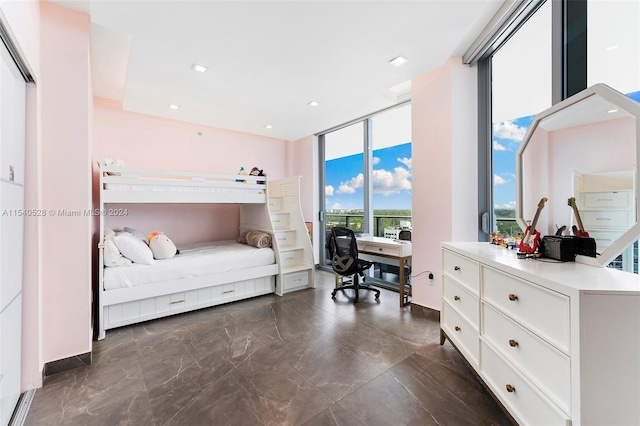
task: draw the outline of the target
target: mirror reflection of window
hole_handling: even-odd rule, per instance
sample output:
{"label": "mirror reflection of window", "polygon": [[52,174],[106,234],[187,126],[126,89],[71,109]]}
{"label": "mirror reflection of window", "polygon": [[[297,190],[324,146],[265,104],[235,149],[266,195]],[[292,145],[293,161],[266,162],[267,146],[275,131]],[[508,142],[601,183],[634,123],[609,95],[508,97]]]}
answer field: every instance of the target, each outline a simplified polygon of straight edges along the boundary
{"label": "mirror reflection of window", "polygon": [[521,229],[515,219],[516,196],[515,155],[534,115],[552,105],[552,90],[551,61],[552,57],[551,26],[551,1],[547,1],[492,57],[492,126],[493,226],[493,230],[507,236],[517,237]]}
{"label": "mirror reflection of window", "polygon": [[[587,82],[589,86],[599,83],[604,83],[623,93],[633,99],[640,102],[640,2],[634,1],[603,1],[589,0],[587,4]],[[607,266],[638,274],[638,245],[637,241]]]}

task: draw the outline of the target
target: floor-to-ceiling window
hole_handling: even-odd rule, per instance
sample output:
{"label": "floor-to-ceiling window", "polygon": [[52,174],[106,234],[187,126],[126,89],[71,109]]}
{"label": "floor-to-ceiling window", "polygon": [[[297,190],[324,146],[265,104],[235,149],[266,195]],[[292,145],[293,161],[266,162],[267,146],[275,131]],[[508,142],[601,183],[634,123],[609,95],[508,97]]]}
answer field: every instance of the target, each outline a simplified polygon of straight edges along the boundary
{"label": "floor-to-ceiling window", "polygon": [[327,230],[336,226],[346,227],[358,232],[365,232],[365,221],[364,208],[365,204],[364,189],[364,122],[358,122],[324,135],[324,174],[325,178],[324,193],[326,207],[325,226]]}
{"label": "floor-to-ceiling window", "polygon": [[521,230],[515,219],[516,187],[515,166],[515,154],[535,114],[552,105],[552,74],[551,70],[552,54],[551,26],[552,24],[551,1],[547,1],[534,13],[512,37],[493,54],[492,61],[492,118],[491,122],[492,138],[491,142],[493,163],[492,168],[493,216],[494,230],[508,237],[516,237]]}
{"label": "floor-to-ceiling window", "polygon": [[[398,238],[400,230],[411,230],[411,108],[409,102],[399,106],[385,110],[344,126],[319,135],[322,162],[321,167],[322,173],[321,218],[325,231],[321,236],[323,246],[330,228],[338,226],[348,227],[356,232],[381,237]],[[322,252],[320,265],[328,265],[325,251]]]}
{"label": "floor-to-ceiling window", "polygon": [[411,231],[411,214],[412,196],[411,167],[412,163],[411,144],[411,110],[409,105],[386,111],[371,118],[372,124],[371,138],[373,151],[372,164],[373,208],[374,214],[373,235],[390,238],[398,238],[402,230]]}

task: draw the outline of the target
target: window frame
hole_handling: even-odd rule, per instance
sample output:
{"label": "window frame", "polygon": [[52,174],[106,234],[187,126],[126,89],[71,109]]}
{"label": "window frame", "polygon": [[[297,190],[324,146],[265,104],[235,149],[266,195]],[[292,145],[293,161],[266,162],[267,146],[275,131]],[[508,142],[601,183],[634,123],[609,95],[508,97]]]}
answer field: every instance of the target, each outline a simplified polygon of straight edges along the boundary
{"label": "window frame", "polygon": [[502,13],[511,14],[509,19],[503,18],[497,22],[507,21],[501,25],[493,23],[495,27],[491,32],[493,36],[485,39],[481,49],[476,46],[474,56],[465,54],[465,63],[478,66],[478,217],[480,217],[478,233],[478,241],[488,241],[493,228],[494,211],[493,192],[492,109],[492,57],[546,1],[552,1],[552,104],[555,104],[586,88],[587,76],[587,0],[531,0],[522,4],[518,10],[514,7]]}

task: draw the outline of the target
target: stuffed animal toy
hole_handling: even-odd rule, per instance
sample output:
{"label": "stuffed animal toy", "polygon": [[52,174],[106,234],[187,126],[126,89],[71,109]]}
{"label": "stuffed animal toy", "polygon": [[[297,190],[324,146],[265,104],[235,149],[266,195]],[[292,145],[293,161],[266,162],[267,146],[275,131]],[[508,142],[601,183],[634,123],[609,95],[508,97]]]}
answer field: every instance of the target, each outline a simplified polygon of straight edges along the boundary
{"label": "stuffed animal toy", "polygon": [[[245,167],[240,167],[239,173],[237,174],[242,175],[250,175],[250,173],[243,168]],[[236,179],[236,182],[246,183],[246,180],[244,179]]]}
{"label": "stuffed animal toy", "polygon": [[174,243],[165,235],[162,232],[156,231],[148,235],[149,247],[152,251],[154,259],[166,259],[174,257],[178,252],[178,251]]}
{"label": "stuffed animal toy", "polygon": [[[257,167],[253,167],[249,174],[253,176],[265,176],[262,169],[260,169]],[[263,184],[266,182],[264,181],[255,181],[259,184]]]}

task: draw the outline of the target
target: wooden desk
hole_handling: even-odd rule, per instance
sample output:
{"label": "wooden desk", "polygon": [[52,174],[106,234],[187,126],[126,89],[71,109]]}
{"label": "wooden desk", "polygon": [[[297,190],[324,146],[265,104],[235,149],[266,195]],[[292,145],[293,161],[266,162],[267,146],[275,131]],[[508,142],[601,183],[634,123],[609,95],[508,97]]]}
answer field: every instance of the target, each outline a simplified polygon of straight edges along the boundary
{"label": "wooden desk", "polygon": [[410,241],[400,241],[382,237],[358,236],[356,238],[360,258],[367,261],[397,266],[399,270],[399,284],[400,306],[404,306],[410,302],[411,294],[411,288],[409,285],[409,276],[405,276],[405,267],[411,269],[412,249],[412,245]]}

